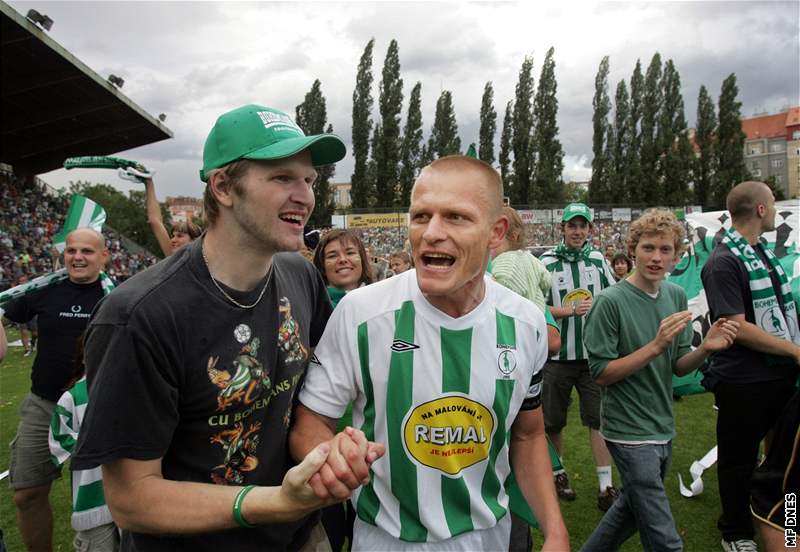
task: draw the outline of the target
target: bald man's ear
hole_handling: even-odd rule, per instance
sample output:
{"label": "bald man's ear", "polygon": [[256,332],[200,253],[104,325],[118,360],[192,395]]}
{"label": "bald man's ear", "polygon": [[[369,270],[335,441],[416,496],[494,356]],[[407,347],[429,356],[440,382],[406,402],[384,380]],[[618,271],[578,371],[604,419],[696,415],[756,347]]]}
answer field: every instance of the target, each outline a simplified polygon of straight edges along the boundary
{"label": "bald man's ear", "polygon": [[490,237],[488,246],[491,251],[501,246],[509,228],[509,222],[508,217],[504,215],[500,215],[492,226],[490,233]]}

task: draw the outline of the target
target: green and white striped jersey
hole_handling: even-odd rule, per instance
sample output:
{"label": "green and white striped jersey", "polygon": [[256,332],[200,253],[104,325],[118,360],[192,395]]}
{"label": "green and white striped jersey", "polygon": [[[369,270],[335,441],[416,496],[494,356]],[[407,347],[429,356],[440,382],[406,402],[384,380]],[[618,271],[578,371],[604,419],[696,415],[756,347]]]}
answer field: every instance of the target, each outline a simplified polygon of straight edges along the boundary
{"label": "green and white striped jersey", "polygon": [[[52,460],[57,466],[65,463],[73,453],[88,401],[87,385],[85,376],[60,397],[53,414],[49,434],[49,445]],[[71,526],[77,531],[85,531],[113,522],[112,517],[104,497],[101,467],[88,470],[81,470],[72,472],[73,513],[71,519]]]}
{"label": "green and white striped jersey", "polygon": [[[589,259],[570,262],[558,257],[552,250],[544,253],[540,259],[551,274],[552,283],[547,300],[548,304],[555,307],[560,307],[564,305],[564,300],[569,293],[577,289],[586,290],[593,298],[601,290],[615,283],[611,268],[601,252],[597,250],[592,250],[589,255]],[[588,358],[583,342],[583,330],[585,322],[585,317],[572,316],[558,319],[561,325],[561,350],[551,358],[559,361],[573,360],[584,360]]]}
{"label": "green and white striped jersey", "polygon": [[353,425],[363,430],[369,440],[386,443],[387,455],[374,464],[371,482],[357,491],[353,499],[360,519],[403,541],[435,543],[473,531],[494,528],[506,514],[509,500],[504,486],[510,473],[509,450],[510,429],[520,409],[535,409],[541,401],[541,369],[547,357],[546,328],[543,314],[534,304],[485,277],[486,291],[482,304],[466,315],[455,319],[433,307],[420,292],[414,270],[351,292],[337,306],[314,353],[299,400],[309,409],[337,420],[353,400]]}

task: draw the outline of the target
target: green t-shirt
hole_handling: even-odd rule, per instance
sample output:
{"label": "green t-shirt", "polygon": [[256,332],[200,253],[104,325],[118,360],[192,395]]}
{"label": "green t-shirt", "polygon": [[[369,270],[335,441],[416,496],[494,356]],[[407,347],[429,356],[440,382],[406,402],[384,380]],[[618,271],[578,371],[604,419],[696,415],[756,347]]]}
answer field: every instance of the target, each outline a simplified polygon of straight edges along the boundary
{"label": "green t-shirt", "polygon": [[[610,361],[626,356],[646,345],[656,336],[661,320],[676,312],[687,310],[687,298],[683,289],[669,282],[663,282],[658,295],[655,299],[624,279],[617,284],[601,291],[596,297],[587,318],[584,337],[591,374],[596,378],[603,372]],[[601,431],[604,437],[610,440],[639,442],[671,440],[675,433],[672,405],[672,374],[675,362],[691,350],[692,326],[688,325],[665,352],[640,370],[613,384],[602,386]]]}

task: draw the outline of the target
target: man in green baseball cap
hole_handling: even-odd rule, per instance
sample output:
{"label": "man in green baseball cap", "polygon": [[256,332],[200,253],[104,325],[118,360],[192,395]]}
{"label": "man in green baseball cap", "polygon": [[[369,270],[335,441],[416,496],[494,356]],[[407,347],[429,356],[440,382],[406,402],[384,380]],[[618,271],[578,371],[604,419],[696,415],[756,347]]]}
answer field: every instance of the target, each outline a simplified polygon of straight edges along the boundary
{"label": "man in green baseball cap", "polygon": [[[561,326],[561,350],[544,366],[543,391],[543,407],[546,432],[561,455],[563,450],[562,431],[565,426],[572,388],[577,388],[580,399],[580,413],[583,424],[589,428],[590,442],[599,482],[598,507],[602,512],[609,509],[618,493],[612,482],[610,455],[600,432],[600,389],[589,372],[586,350],[583,344],[585,316],[592,307],[593,298],[599,291],[615,282],[612,271],[602,253],[592,247],[593,211],[584,203],[570,203],[564,208],[561,220],[562,241],[558,246],[542,255],[541,260],[551,274],[551,288],[548,299],[552,314]],[[561,499],[574,500],[576,496],[570,485],[566,472],[555,474],[556,489]]]}
{"label": "man in green baseball cap", "polygon": [[344,144],[339,137],[333,134],[325,134],[306,136],[290,116],[278,110],[260,105],[250,104],[233,110],[220,116],[206,139],[203,156],[203,166],[200,172],[201,181],[208,182],[209,172],[239,159],[258,160],[268,160],[285,159],[307,149],[310,153],[313,167],[336,163],[344,157],[346,152]]}
{"label": "man in green baseball cap", "polygon": [[[362,432],[351,429],[314,449],[295,467],[286,445],[297,389],[332,310],[321,275],[296,252],[303,244],[303,229],[315,205],[313,186],[317,176],[316,166],[334,163],[345,156],[345,145],[333,134],[306,136],[288,114],[266,106],[248,105],[220,115],[206,140],[200,177],[207,184],[204,197],[208,229],[201,237],[119,287],[95,312],[86,334],[86,367],[91,386],[89,403],[73,465],[82,470],[102,465],[107,503],[123,533],[124,550],[168,551],[182,549],[215,552],[222,549],[235,551],[323,549],[327,538],[313,511],[342,500],[370,475],[368,463],[383,454],[380,444],[370,448]],[[319,498],[308,483],[326,464],[353,461],[335,474],[350,474],[336,498]],[[108,424],[109,416],[120,423]]]}

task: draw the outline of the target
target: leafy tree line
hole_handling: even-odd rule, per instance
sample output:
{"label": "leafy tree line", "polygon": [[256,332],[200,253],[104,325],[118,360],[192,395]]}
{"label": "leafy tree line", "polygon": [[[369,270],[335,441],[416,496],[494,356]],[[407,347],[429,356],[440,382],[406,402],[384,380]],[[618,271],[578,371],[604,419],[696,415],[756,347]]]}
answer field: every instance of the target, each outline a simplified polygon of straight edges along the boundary
{"label": "leafy tree line", "polygon": [[685,113],[679,73],[672,59],[662,62],[661,54],[655,53],[645,71],[638,59],[629,81],[618,81],[614,94],[613,113],[608,80],[610,61],[608,55],[601,60],[595,80],[595,91],[593,99],[593,148],[592,175],[589,187],[589,200],[596,203],[658,205],[678,206],[692,203],[708,208],[724,207],[726,194],[735,184],[750,177],[744,163],[744,134],[741,129],[741,104],[737,99],[736,75],[732,74],[723,81],[718,102],[718,113],[705,85],[700,87],[694,133],[689,129]]}
{"label": "leafy tree line", "polygon": [[[352,150],[355,164],[351,180],[351,197],[354,208],[408,206],[413,183],[421,168],[437,158],[462,152],[465,148],[459,133],[452,91],[443,89],[437,99],[434,118],[426,141],[424,135],[421,102],[422,82],[417,82],[412,86],[403,120],[404,92],[399,47],[394,39],[389,44],[378,84],[378,118],[374,121],[373,72],[374,38],[366,45],[359,61],[352,101]],[[499,117],[494,104],[494,88],[491,80],[485,84],[481,101],[477,157],[493,166],[498,161],[506,192],[515,204],[559,201],[564,195],[561,174],[563,170],[563,149],[558,137],[554,49],[550,47],[542,67],[538,88],[534,86],[532,57],[523,61],[514,99],[508,102],[502,128],[499,153],[494,152]],[[297,109],[298,123],[305,132],[316,132],[325,125],[325,100],[318,79]],[[331,212],[330,172],[327,180],[317,187],[317,205],[328,208],[315,210],[315,223],[324,224]],[[301,119],[301,112],[310,115]]]}

